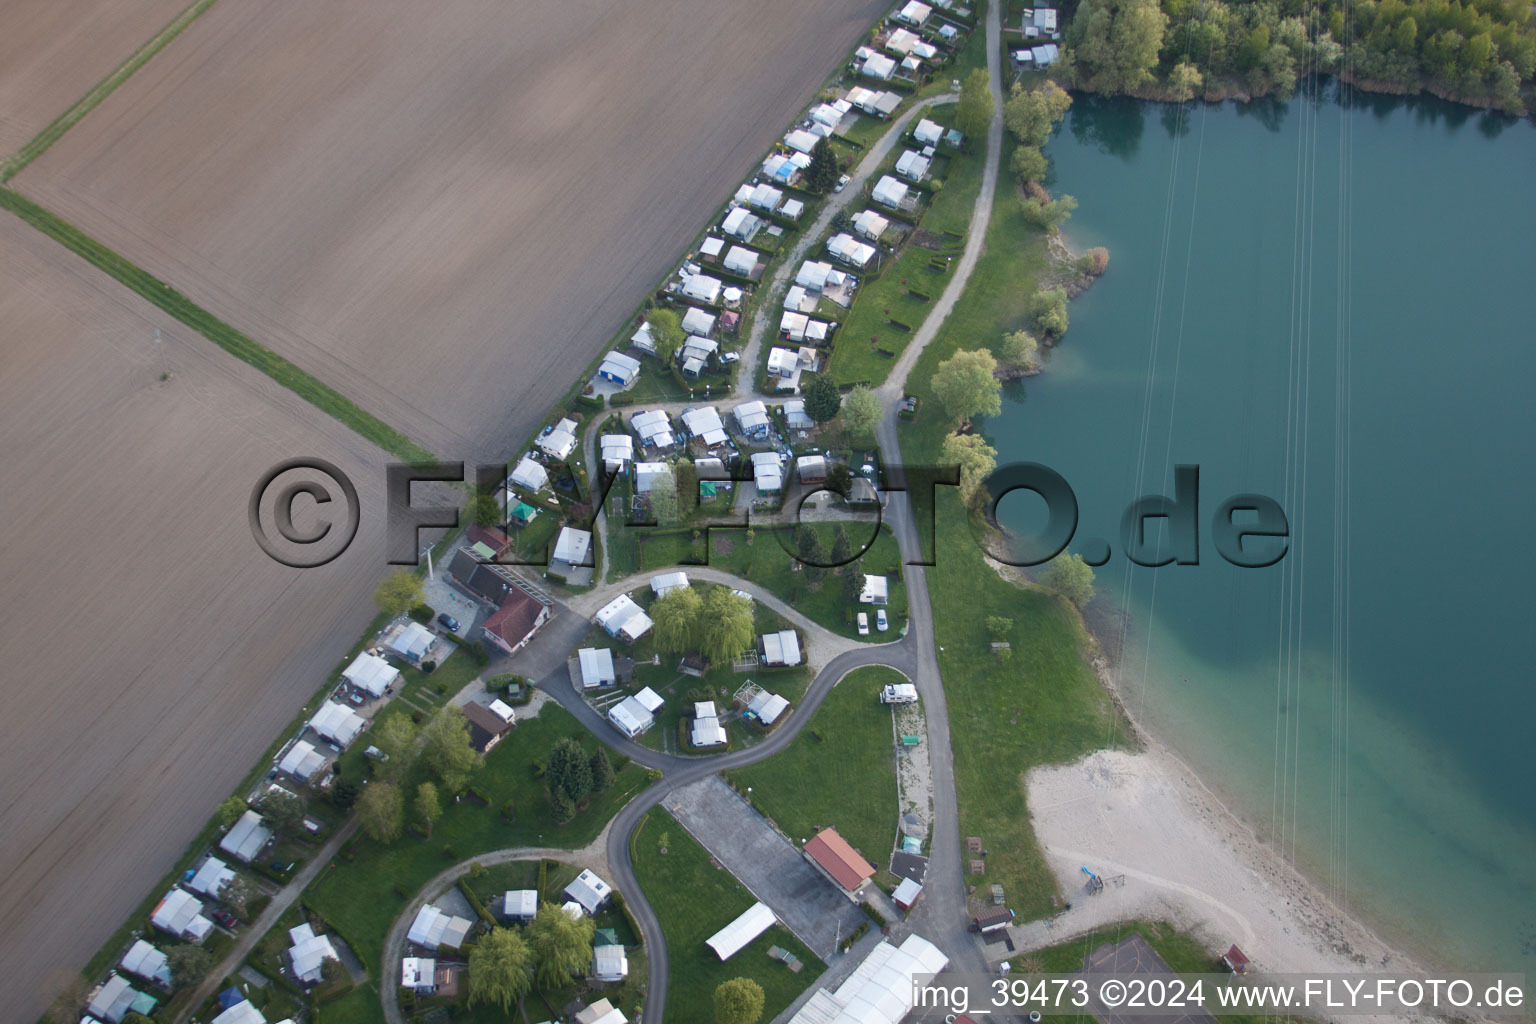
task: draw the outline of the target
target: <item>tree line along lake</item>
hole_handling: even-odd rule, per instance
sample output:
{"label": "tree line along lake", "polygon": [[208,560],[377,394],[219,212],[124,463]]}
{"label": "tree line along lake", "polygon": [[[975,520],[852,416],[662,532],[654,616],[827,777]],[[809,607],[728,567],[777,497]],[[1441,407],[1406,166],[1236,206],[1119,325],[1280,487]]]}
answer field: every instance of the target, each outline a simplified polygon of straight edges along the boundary
{"label": "tree line along lake", "polygon": [[[1081,206],[1063,230],[1072,247],[1108,246],[1110,271],[1071,305],[1071,328],[1038,377],[1007,386],[1002,414],[982,424],[1004,463],[1033,460],[1067,478],[1082,510],[1078,539],[1112,538],[1113,558],[1098,571],[1096,622],[1132,708],[1269,840],[1340,901],[1409,949],[1450,968],[1536,972],[1536,789],[1530,738],[1536,703],[1528,644],[1535,545],[1527,511],[1536,503],[1533,305],[1536,129],[1529,123],[1428,99],[1359,95],[1322,79],[1289,100],[1178,106],[1080,95],[1051,144],[1052,192],[1075,194]],[[1174,464],[1200,465],[1201,564],[1133,568],[1120,544],[1120,514],[1137,494],[1171,494]],[[1210,516],[1223,499],[1243,491],[1271,496],[1285,508],[1292,530],[1287,557],[1268,569],[1238,569],[1219,558],[1210,540]],[[999,519],[1012,530],[1033,533],[1045,524],[1044,504],[1026,493],[1003,500]]]}

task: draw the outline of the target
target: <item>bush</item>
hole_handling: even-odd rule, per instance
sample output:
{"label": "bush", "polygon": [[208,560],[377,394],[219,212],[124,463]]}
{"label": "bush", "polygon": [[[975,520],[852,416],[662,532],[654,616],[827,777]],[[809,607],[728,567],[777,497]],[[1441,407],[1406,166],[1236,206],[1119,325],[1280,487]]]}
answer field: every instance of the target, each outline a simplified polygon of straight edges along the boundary
{"label": "bush", "polygon": [[419,623],[426,624],[430,623],[435,615],[434,611],[430,606],[423,604],[416,604],[409,609],[408,616]]}
{"label": "bush", "polygon": [[436,669],[437,665],[436,661],[429,659],[420,663],[420,671],[424,674],[430,674]]}

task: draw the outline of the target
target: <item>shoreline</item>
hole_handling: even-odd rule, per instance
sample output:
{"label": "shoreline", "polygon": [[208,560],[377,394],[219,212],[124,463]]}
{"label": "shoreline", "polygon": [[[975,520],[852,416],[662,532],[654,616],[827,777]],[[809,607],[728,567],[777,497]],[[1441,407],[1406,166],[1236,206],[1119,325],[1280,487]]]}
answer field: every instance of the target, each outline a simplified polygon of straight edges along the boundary
{"label": "shoreline", "polygon": [[[1077,615],[1086,643],[1084,655],[1126,730],[1127,749],[1102,748],[1070,762],[1033,767],[1023,779],[1034,834],[1071,910],[1012,929],[1020,953],[1059,943],[1116,922],[1136,919],[1167,920],[1217,949],[1234,942],[1253,960],[1255,972],[1350,973],[1373,969],[1427,975],[1428,959],[1336,903],[1317,882],[1276,850],[1162,738],[1149,730],[1125,698],[1116,667],[1080,610]],[[1124,875],[1124,887],[1111,885],[1096,897],[1081,895],[1084,864],[1106,878]],[[986,562],[1004,579],[1017,586],[1036,587],[1024,573],[987,555]]]}

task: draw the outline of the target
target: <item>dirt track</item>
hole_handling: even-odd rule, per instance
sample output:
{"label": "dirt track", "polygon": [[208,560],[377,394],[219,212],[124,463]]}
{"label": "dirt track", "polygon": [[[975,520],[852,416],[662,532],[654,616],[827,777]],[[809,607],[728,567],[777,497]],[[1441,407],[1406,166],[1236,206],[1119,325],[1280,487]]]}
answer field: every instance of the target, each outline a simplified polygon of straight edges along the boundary
{"label": "dirt track", "polygon": [[5,28],[0,34],[0,156],[9,157],[133,53],[135,49],[175,18],[190,0],[137,0],[127,3],[116,0],[14,0],[5,5]]}
{"label": "dirt track", "polygon": [[[0,555],[0,650],[4,652],[5,713],[0,718],[0,914],[0,1001],[6,1020],[33,1019],[44,987],[83,964],[122,921],[356,639],[372,613],[369,595],[382,566],[380,501],[382,457],[341,426],[166,317],[8,214],[0,214],[0,321],[7,328],[0,356],[0,519],[6,531]],[[247,498],[260,473],[281,459],[304,454],[326,457],[351,475],[359,490],[364,523],[349,553],[328,567],[301,571],[278,566],[257,549],[247,524]]]}
{"label": "dirt track", "polygon": [[214,7],[16,181],[22,190],[177,286],[431,448],[449,457],[504,456],[571,381],[573,368],[593,356],[887,4],[784,0],[722,7],[716,0],[654,0],[648,3],[364,0],[256,0]]}

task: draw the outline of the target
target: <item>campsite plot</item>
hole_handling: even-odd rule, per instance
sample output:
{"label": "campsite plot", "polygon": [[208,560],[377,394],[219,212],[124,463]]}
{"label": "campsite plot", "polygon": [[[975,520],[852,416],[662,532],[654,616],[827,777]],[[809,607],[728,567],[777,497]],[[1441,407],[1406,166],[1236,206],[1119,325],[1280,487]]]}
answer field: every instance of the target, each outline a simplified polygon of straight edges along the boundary
{"label": "campsite plot", "polygon": [[727,11],[709,0],[667,0],[641,5],[454,0],[433,4],[394,0],[262,0],[213,7],[15,181],[24,192],[447,458],[507,455],[596,353],[886,5],[774,0]]}
{"label": "campsite plot", "polygon": [[[5,371],[0,376],[1,518],[8,540],[0,554],[0,649],[6,652],[6,711],[0,723],[0,954],[11,967],[0,978],[0,1000],[11,1020],[33,1019],[41,1008],[40,989],[84,964],[124,920],[357,639],[373,613],[369,594],[382,569],[382,453],[258,372],[217,349],[12,216],[0,217],[0,321],[6,324]],[[326,458],[353,477],[364,515],[349,552],[324,568],[297,570],[277,565],[256,547],[247,521],[247,497],[260,474],[280,460],[305,454]]]}

